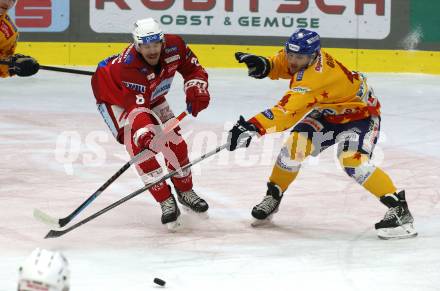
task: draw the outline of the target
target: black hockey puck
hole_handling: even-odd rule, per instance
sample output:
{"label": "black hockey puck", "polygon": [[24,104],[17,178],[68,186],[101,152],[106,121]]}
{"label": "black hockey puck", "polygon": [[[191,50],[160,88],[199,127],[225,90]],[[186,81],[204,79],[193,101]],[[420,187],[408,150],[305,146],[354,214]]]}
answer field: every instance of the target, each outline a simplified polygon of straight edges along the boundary
{"label": "black hockey puck", "polygon": [[161,286],[165,286],[166,282],[163,280],[158,278],[154,278],[154,283],[159,285]]}

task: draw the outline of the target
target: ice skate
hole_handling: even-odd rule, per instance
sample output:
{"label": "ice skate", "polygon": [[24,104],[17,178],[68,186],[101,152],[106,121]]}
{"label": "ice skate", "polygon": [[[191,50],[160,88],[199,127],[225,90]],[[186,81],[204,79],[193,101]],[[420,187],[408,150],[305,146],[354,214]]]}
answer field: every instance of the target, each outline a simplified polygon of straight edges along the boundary
{"label": "ice skate", "polygon": [[184,210],[190,213],[194,213],[201,218],[207,219],[209,216],[207,212],[209,206],[206,201],[198,196],[193,189],[188,191],[182,192],[176,189],[178,200],[182,205]]}
{"label": "ice skate", "polygon": [[382,239],[400,239],[413,237],[417,236],[417,232],[414,228],[413,223],[414,220],[408,208],[407,203],[405,199],[405,191],[401,191],[398,193],[391,194],[381,197],[380,201],[388,207],[389,209],[386,213],[384,218],[379,222],[375,224],[375,228],[377,232],[378,237]]}
{"label": "ice skate", "polygon": [[177,230],[181,225],[179,217],[180,215],[180,211],[178,207],[177,203],[173,195],[172,194],[169,198],[162,202],[160,204],[162,210],[162,214],[161,221],[168,229],[169,231],[173,232]]}
{"label": "ice skate", "polygon": [[250,224],[253,226],[257,226],[269,223],[272,219],[274,214],[278,211],[279,205],[282,198],[283,194],[280,187],[273,183],[267,183],[268,189],[266,195],[261,203],[257,204],[252,210],[252,214],[254,221]]}

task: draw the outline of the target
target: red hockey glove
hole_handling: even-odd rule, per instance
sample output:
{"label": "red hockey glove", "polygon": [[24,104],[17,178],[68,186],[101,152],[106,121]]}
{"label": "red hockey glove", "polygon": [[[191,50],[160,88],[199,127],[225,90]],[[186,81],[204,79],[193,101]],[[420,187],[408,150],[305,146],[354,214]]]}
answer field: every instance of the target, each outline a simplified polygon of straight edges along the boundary
{"label": "red hockey glove", "polygon": [[137,132],[135,138],[134,136],[134,141],[136,145],[143,149],[150,149],[151,151],[150,145],[151,147],[151,142],[152,142],[155,136],[155,133],[149,128],[146,127],[141,129]]}
{"label": "red hockey glove", "polygon": [[184,88],[185,86],[186,100],[187,106],[194,117],[198,116],[198,113],[208,107],[210,99],[210,95],[208,91],[208,84],[205,80],[193,79],[186,82]]}

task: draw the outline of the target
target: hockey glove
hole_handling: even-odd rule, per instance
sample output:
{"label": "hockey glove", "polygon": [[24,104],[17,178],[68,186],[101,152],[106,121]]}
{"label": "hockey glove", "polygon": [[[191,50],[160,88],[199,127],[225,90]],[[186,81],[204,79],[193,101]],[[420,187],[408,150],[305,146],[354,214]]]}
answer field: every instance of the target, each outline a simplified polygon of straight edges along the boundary
{"label": "hockey glove", "polygon": [[177,144],[181,142],[181,138],[178,134],[178,127],[173,130],[169,132],[163,132],[159,125],[150,124],[143,128],[142,128],[135,133],[134,140],[135,144],[142,149],[147,149],[155,153],[162,152],[169,146],[169,143]]}
{"label": "hockey glove", "polygon": [[33,58],[29,56],[25,56],[20,54],[16,54],[11,57],[11,62],[9,65],[9,73],[12,77],[12,75],[17,75],[21,77],[24,77],[31,76],[37,73],[40,67],[37,61]]}
{"label": "hockey glove", "polygon": [[257,132],[257,129],[255,125],[245,120],[243,116],[242,115],[234,126],[229,132],[228,139],[228,145],[227,149],[230,151],[233,151],[238,148],[243,147],[248,147],[251,141],[253,133]]}
{"label": "hockey glove", "polygon": [[154,131],[152,127],[146,127],[141,129],[135,134],[134,141],[137,146],[138,146],[142,149],[150,149],[151,151],[151,146],[152,142],[155,137],[155,135]]}
{"label": "hockey glove", "polygon": [[210,95],[208,91],[208,84],[205,80],[193,79],[186,82],[184,86],[186,95],[186,100],[187,106],[190,110],[193,116],[196,117],[198,113],[208,107],[210,99]]}
{"label": "hockey glove", "polygon": [[260,79],[264,78],[269,74],[270,70],[271,69],[269,60],[261,56],[256,56],[256,55],[239,52],[236,52],[235,55],[236,60],[240,63],[244,63],[243,62],[247,65],[248,69],[248,75],[255,78]]}

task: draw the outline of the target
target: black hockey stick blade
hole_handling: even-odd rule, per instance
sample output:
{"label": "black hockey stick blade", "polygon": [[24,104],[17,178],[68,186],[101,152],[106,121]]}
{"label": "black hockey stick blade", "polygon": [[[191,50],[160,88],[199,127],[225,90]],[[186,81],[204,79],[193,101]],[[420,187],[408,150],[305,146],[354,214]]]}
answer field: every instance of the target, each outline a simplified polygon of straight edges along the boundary
{"label": "black hockey stick blade", "polygon": [[60,236],[64,234],[65,232],[62,230],[59,231],[55,230],[50,230],[46,235],[44,238],[46,239],[49,238],[55,238]]}

